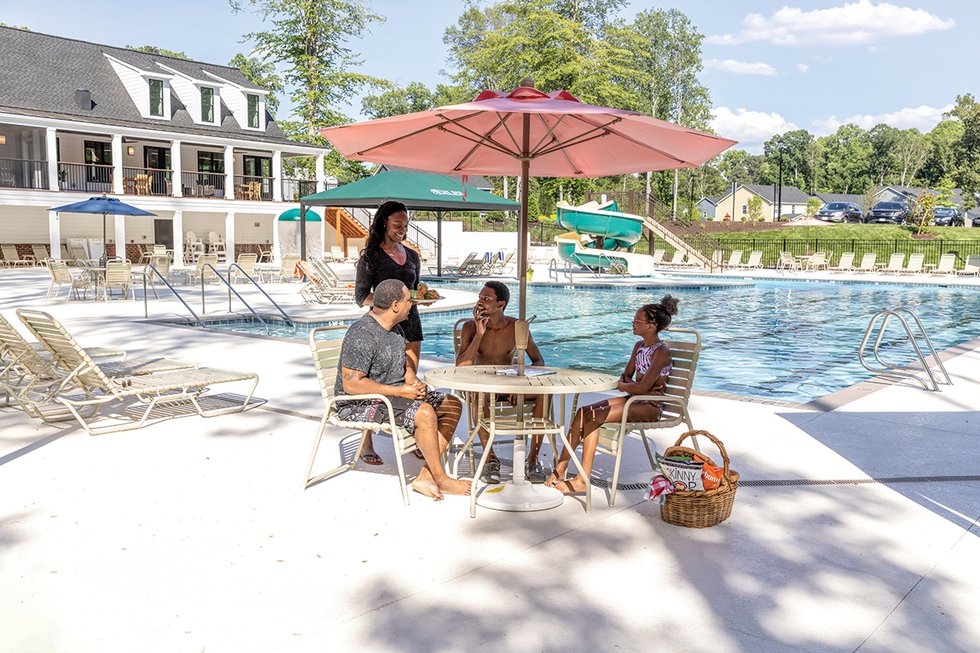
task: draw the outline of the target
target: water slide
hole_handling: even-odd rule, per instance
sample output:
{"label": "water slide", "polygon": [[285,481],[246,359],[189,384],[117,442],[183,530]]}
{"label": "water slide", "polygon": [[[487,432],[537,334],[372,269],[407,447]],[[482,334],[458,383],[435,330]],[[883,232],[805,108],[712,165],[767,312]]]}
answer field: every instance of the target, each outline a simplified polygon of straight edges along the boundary
{"label": "water slide", "polygon": [[628,251],[640,240],[645,220],[639,216],[619,212],[615,201],[600,203],[592,201],[580,206],[572,206],[564,202],[559,202],[557,208],[557,220],[561,226],[572,231],[555,237],[560,258],[575,265],[596,269],[608,270],[643,276],[653,274],[654,268],[651,256]]}

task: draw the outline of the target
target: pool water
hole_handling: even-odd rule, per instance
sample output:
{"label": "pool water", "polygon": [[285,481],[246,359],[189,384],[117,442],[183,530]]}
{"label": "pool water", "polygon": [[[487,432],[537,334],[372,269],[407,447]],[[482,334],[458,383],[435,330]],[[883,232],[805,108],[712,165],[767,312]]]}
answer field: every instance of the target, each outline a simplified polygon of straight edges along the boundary
{"label": "pool water", "polygon": [[[858,363],[857,350],[872,315],[883,309],[906,305],[919,315],[937,350],[980,336],[980,290],[973,288],[908,286],[892,284],[763,281],[751,286],[706,289],[690,288],[669,290],[681,302],[673,325],[698,329],[704,342],[694,388],[790,402],[807,402],[873,376]],[[592,369],[620,374],[636,340],[631,331],[631,320],[641,304],[659,301],[663,291],[625,288],[578,288],[530,287],[528,297],[528,315],[538,315],[530,329],[548,364],[565,367]],[[452,358],[452,326],[458,319],[469,315],[469,310],[423,315],[423,356]],[[891,321],[881,350],[886,361],[900,363],[912,362],[914,357],[898,321]],[[272,335],[305,339],[309,328],[299,324],[296,329],[282,325]],[[266,333],[261,324],[239,325],[224,325],[230,330]],[[450,287],[477,292],[482,284],[455,283]],[[516,283],[508,313],[516,314]]]}

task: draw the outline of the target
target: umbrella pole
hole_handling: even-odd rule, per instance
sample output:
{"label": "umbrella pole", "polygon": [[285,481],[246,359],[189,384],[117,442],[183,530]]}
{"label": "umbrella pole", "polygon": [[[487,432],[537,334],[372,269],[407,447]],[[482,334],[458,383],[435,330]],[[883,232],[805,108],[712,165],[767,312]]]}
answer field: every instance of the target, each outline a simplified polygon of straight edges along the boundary
{"label": "umbrella pole", "polygon": [[518,220],[518,270],[519,292],[519,320],[526,320],[527,289],[528,229],[528,195],[530,158],[529,160],[530,114],[523,114],[521,173],[520,187],[521,195],[520,213]]}
{"label": "umbrella pole", "polygon": [[103,219],[103,252],[100,258],[99,263],[100,267],[105,267],[108,259],[107,252],[107,238],[106,217],[106,213],[102,213]]}
{"label": "umbrella pole", "polygon": [[442,276],[442,220],[442,210],[437,208],[437,240],[436,244],[437,266],[437,276],[440,277]]}

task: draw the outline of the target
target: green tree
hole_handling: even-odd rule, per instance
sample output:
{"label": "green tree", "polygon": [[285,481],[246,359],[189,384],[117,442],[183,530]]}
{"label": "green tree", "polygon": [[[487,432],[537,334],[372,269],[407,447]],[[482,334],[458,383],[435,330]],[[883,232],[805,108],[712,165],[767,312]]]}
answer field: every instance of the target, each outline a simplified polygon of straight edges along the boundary
{"label": "green tree", "polygon": [[728,186],[732,183],[747,184],[753,184],[760,183],[760,175],[764,159],[762,155],[752,155],[743,150],[728,150],[722,154],[717,166]]}
{"label": "green tree", "polygon": [[930,155],[931,150],[929,142],[919,130],[914,128],[900,131],[892,150],[892,157],[896,164],[899,184],[903,186],[912,185],[914,179]]}
{"label": "green tree", "polygon": [[189,60],[190,58],[187,54],[181,51],[174,51],[149,45],[137,46],[127,45],[126,48],[131,50],[185,60]]}
{"label": "green tree", "polygon": [[935,185],[945,178],[953,179],[956,175],[956,147],[964,133],[963,123],[959,120],[946,118],[939,123],[925,136],[930,148],[930,153],[920,173],[926,185]]}
{"label": "green tree", "polygon": [[[747,203],[748,211],[748,219],[751,221],[763,221],[763,202],[761,197],[755,194],[752,194]],[[778,220],[779,216],[774,216]]]}
{"label": "green tree", "polygon": [[228,65],[239,69],[248,81],[268,91],[266,98],[267,109],[275,115],[279,105],[279,97],[285,89],[282,79],[276,72],[274,64],[255,57],[249,57],[239,52],[230,60]]}
{"label": "green tree", "polygon": [[819,198],[814,197],[808,199],[806,210],[806,216],[811,219],[819,210],[822,204]]}
{"label": "green tree", "polygon": [[760,170],[758,183],[773,184],[779,183],[780,155],[780,148],[782,148],[782,182],[784,186],[795,186],[807,192],[813,192],[813,173],[811,169],[812,161],[807,157],[808,150],[814,141],[814,137],[804,128],[787,132],[774,136],[763,144],[765,164]]}
{"label": "green tree", "polygon": [[958,119],[962,125],[963,133],[953,147],[953,154],[957,170],[954,176],[954,181],[965,191],[969,193],[980,192],[980,105],[970,93],[962,96],[957,96],[955,106],[946,116]]}
{"label": "green tree", "polygon": [[819,139],[823,147],[823,190],[830,192],[851,193],[856,189],[867,188],[872,182],[869,172],[872,147],[865,131],[855,124],[841,125],[834,134]]}
{"label": "green tree", "polygon": [[0,22],[0,27],[8,27],[13,29],[17,29],[25,31],[31,31],[29,27],[24,26],[12,25],[2,22]]}
{"label": "green tree", "polygon": [[871,155],[869,161],[869,173],[874,183],[881,186],[892,183],[897,179],[896,172],[898,165],[896,158],[895,148],[901,136],[901,131],[883,123],[874,126],[867,134],[868,140],[871,146]]}
{"label": "green tree", "polygon": [[934,209],[937,205],[937,195],[930,191],[923,191],[917,197],[912,206],[912,221],[917,227],[917,233],[921,234],[925,232],[930,224],[933,217]]}
{"label": "green tree", "polygon": [[374,119],[387,117],[426,110],[435,107],[435,94],[420,82],[413,82],[402,88],[393,86],[379,94],[366,96],[362,100],[362,113],[368,117]]}

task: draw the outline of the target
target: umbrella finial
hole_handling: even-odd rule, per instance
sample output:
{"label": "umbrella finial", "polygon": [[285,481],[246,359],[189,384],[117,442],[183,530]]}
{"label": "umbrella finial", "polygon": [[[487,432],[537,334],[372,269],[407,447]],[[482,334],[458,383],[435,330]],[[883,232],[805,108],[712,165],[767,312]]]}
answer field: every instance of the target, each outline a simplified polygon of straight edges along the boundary
{"label": "umbrella finial", "polygon": [[534,88],[535,83],[533,79],[529,77],[526,77],[521,80],[520,87]]}

